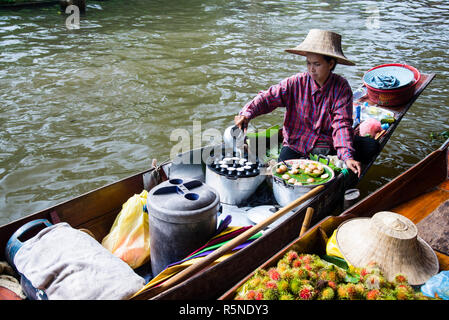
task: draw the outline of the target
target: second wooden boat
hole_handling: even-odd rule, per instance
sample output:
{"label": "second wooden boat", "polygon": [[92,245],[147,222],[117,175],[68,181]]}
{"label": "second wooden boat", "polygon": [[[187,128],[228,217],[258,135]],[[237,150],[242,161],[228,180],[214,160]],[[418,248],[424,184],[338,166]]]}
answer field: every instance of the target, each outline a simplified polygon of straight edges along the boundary
{"label": "second wooden boat", "polygon": [[[314,226],[302,236],[296,239],[259,266],[226,292],[219,299],[227,300],[234,299],[239,288],[254,275],[258,267],[266,270],[277,265],[278,261],[291,249],[301,253],[313,253],[321,256],[326,254],[326,245],[334,230],[345,221],[358,217],[371,217],[376,213],[382,211],[391,211],[405,216],[418,226],[418,231],[435,232],[440,228],[441,223],[425,226],[431,230],[420,230],[420,222],[431,214],[440,206],[449,200],[449,138],[443,145],[408,170],[391,181],[338,216],[331,216],[324,219]],[[447,251],[443,253],[435,250],[439,263],[440,270],[449,270],[449,256]]]}

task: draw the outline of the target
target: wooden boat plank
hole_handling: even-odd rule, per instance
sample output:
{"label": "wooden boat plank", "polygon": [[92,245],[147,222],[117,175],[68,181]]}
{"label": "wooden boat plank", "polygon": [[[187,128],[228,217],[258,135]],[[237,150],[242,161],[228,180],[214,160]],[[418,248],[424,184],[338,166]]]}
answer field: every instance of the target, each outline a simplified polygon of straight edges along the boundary
{"label": "wooden boat plank", "polygon": [[[398,206],[391,209],[391,211],[404,215],[416,224],[419,222],[432,212],[440,205],[445,201],[449,199],[449,189],[447,188],[449,185],[449,178],[446,181],[442,183],[433,190],[408,201]],[[449,256],[439,252],[435,251],[438,258],[441,270],[449,270]]]}
{"label": "wooden boat plank", "polygon": [[[370,216],[384,208],[392,208],[436,187],[435,186],[444,181],[447,170],[447,153],[440,150],[436,150],[419,162],[414,166],[371,194],[371,195],[348,209],[345,214],[353,214],[357,216]],[[403,188],[406,184],[410,188]],[[394,194],[394,197],[390,196]]]}
{"label": "wooden boat plank", "polygon": [[[446,180],[446,181],[441,184],[440,184],[439,188],[442,190],[449,191],[449,180]],[[448,170],[449,172],[449,167]],[[449,161],[448,162],[449,164]]]}
{"label": "wooden boat plank", "polygon": [[440,270],[449,270],[449,256],[441,253],[437,251],[435,251],[436,254],[439,262],[440,268]]}
{"label": "wooden boat plank", "polygon": [[436,188],[436,189],[421,195],[407,202],[395,207],[391,209],[391,211],[404,215],[416,224],[426,217],[429,214],[435,210],[440,204],[449,199],[449,191],[443,190]]}

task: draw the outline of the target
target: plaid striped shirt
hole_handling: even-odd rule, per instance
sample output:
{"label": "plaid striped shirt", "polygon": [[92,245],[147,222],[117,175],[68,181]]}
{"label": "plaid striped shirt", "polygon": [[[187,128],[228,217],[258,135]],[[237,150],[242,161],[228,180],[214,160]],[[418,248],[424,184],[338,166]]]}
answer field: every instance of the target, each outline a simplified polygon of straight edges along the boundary
{"label": "plaid striped shirt", "polygon": [[352,101],[353,97],[351,87],[346,79],[332,72],[324,85],[320,88],[311,77],[307,71],[289,77],[265,91],[261,91],[255,98],[244,106],[239,114],[251,119],[270,112],[279,107],[285,107],[283,130],[283,145],[303,154],[307,155],[314,147],[325,145],[333,147],[341,160],[354,159],[352,118],[353,106]]}

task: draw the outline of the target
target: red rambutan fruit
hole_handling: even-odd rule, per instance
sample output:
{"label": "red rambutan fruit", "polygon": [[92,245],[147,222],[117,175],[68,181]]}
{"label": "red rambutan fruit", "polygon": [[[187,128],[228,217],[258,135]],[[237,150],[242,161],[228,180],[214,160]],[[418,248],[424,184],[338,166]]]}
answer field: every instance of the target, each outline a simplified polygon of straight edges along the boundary
{"label": "red rambutan fruit", "polygon": [[279,281],[281,277],[279,272],[274,268],[270,268],[268,271],[268,274],[271,279],[275,281]]}
{"label": "red rambutan fruit", "polygon": [[346,284],[340,284],[337,288],[337,295],[339,299],[344,300],[353,299],[356,293],[355,294],[355,289],[353,286],[353,284],[348,284],[350,283]]}
{"label": "red rambutan fruit", "polygon": [[256,291],[252,290],[249,290],[246,294],[246,299],[250,300],[254,300],[256,295]]}
{"label": "red rambutan fruit", "polygon": [[262,300],[263,298],[263,293],[260,291],[256,291],[255,300]]}
{"label": "red rambutan fruit", "polygon": [[376,300],[380,298],[380,291],[377,289],[373,289],[369,291],[368,291],[366,295],[366,299],[369,300]]}
{"label": "red rambutan fruit", "polygon": [[304,279],[308,277],[308,273],[307,269],[306,269],[303,267],[299,268],[295,271],[295,273],[296,277],[300,279]]}
{"label": "red rambutan fruit", "polygon": [[364,285],[362,283],[358,283],[354,286],[356,293],[356,295],[358,299],[364,299],[366,294]]}
{"label": "red rambutan fruit", "polygon": [[309,285],[304,285],[300,290],[298,294],[299,299],[304,300],[309,300],[313,299],[314,295],[314,291],[313,287]]}
{"label": "red rambutan fruit", "polygon": [[337,288],[337,286],[336,282],[332,281],[328,281],[328,286],[332,288],[334,290],[338,289]]}
{"label": "red rambutan fruit", "polygon": [[271,289],[277,289],[278,287],[276,283],[272,281],[270,281],[266,283],[265,286],[266,288]]}
{"label": "red rambutan fruit", "polygon": [[295,259],[292,263],[292,267],[298,268],[301,267],[302,263],[302,260],[299,259]]}
{"label": "red rambutan fruit", "polygon": [[368,271],[366,268],[363,268],[361,269],[359,274],[361,274],[359,275],[363,277],[370,273]]}
{"label": "red rambutan fruit", "polygon": [[408,281],[406,276],[402,274],[397,274],[394,279],[394,283],[397,284],[408,284]]}
{"label": "red rambutan fruit", "polygon": [[287,261],[291,263],[293,261],[299,257],[297,252],[292,250],[291,249],[288,253],[287,251],[286,258],[287,256]]}
{"label": "red rambutan fruit", "polygon": [[355,284],[351,283],[348,283],[347,286],[347,290],[348,298],[352,300],[353,300],[357,299],[358,295]]}
{"label": "red rambutan fruit", "polygon": [[308,264],[312,263],[313,259],[313,257],[311,255],[307,254],[305,256],[304,254],[302,261],[303,259],[304,263]]}
{"label": "red rambutan fruit", "polygon": [[380,289],[381,287],[385,286],[386,282],[384,278],[382,276],[374,274],[371,274],[367,276],[364,281],[365,286],[369,289]]}

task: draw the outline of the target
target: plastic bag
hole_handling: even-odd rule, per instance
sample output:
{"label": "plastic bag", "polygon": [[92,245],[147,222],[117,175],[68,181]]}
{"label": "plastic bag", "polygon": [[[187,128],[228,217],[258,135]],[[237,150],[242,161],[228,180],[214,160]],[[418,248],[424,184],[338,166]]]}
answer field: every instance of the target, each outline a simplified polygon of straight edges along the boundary
{"label": "plastic bag", "polygon": [[150,256],[150,240],[148,214],[144,210],[144,206],[146,202],[148,193],[145,189],[140,194],[136,194],[130,198],[123,204],[122,209],[116,218],[111,228],[110,232],[102,241],[102,245],[110,251],[110,252],[124,261],[133,269],[137,268],[147,262]]}
{"label": "plastic bag", "polygon": [[330,256],[335,256],[344,259],[344,258],[339,249],[337,245],[336,238],[336,233],[337,229],[335,229],[332,235],[328,240],[326,247],[326,254]]}
{"label": "plastic bag", "polygon": [[421,288],[422,293],[427,296],[432,297],[436,297],[436,295],[440,298],[444,300],[449,300],[449,271],[442,271],[428,280]]}

